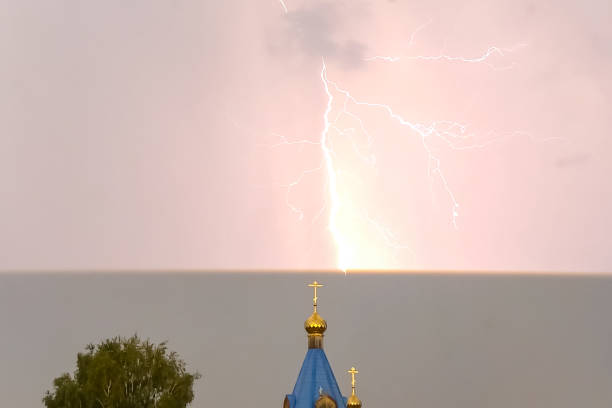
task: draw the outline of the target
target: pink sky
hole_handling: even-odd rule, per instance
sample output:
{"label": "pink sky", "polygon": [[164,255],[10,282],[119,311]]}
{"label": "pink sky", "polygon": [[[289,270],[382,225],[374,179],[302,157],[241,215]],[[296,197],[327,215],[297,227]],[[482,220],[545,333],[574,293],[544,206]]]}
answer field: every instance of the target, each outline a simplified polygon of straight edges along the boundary
{"label": "pink sky", "polygon": [[[113,269],[332,269],[338,267],[338,248],[329,228],[329,175],[325,168],[300,175],[325,163],[320,141],[328,99],[320,75],[324,58],[329,79],[360,101],[387,105],[411,123],[456,122],[466,125],[468,139],[455,146],[481,148],[454,150],[437,137],[423,139],[376,107],[354,106],[336,122],[337,128],[358,130],[353,134],[328,133],[343,206],[338,226],[353,252],[354,266],[371,268],[610,272],[612,263],[607,237],[611,222],[612,193],[609,132],[612,89],[612,7],[609,2],[470,1],[286,1],[287,14],[278,0],[207,2],[65,2],[63,7],[14,1],[0,18],[0,42],[5,63],[0,66],[0,110],[3,126],[0,144],[0,266],[2,270]],[[493,46],[511,50],[478,63],[412,58],[445,55],[476,59]],[[457,227],[453,227],[453,201],[437,173],[428,174],[428,148],[434,153],[458,207]],[[341,111],[341,94],[332,88],[331,116]],[[401,56],[399,62],[367,61],[374,55]],[[376,157],[375,165],[360,160],[355,148],[367,158]],[[306,140],[310,142],[283,146],[281,136],[291,141]],[[372,138],[369,146],[361,124]]]}

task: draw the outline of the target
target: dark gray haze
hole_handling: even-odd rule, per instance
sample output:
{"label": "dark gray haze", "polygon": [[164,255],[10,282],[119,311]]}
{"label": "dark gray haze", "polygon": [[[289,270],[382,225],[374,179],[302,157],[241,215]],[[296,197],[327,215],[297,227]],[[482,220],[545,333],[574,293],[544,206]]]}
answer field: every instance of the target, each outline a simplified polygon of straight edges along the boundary
{"label": "dark gray haze", "polygon": [[[364,61],[366,45],[354,39],[339,41],[335,38],[345,25],[347,17],[343,15],[343,10],[335,3],[313,3],[287,15],[286,33],[279,38],[275,38],[270,42],[274,47],[289,50],[293,53],[300,52],[315,58],[323,56],[331,60],[338,60],[343,68],[357,68],[362,66]],[[363,5],[356,7],[358,14],[365,15],[369,13]],[[283,47],[279,47],[279,42],[284,43]]]}
{"label": "dark gray haze", "polygon": [[42,406],[41,398],[55,376],[75,370],[76,353],[88,343],[117,335],[129,336],[134,333],[154,341],[168,340],[170,348],[177,351],[191,370],[199,370],[204,377],[196,383],[194,407],[280,407],[285,394],[291,392],[306,351],[306,338],[302,323],[311,312],[312,292],[304,285],[315,278],[327,285],[319,293],[319,311],[328,323],[324,347],[343,393],[351,392],[347,369],[354,365],[359,369],[358,392],[366,407],[471,408],[537,407],[542,408],[610,407],[612,400],[612,318],[612,279],[607,277],[396,275],[232,274],[218,274],[0,275],[0,393],[4,407],[27,408]]}

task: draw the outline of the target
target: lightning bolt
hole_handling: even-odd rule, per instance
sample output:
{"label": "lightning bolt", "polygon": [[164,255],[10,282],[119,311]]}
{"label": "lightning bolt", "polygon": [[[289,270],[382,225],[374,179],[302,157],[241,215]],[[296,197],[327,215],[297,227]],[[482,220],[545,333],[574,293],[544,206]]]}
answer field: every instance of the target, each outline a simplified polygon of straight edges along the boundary
{"label": "lightning bolt", "polygon": [[[346,181],[349,177],[356,182],[363,182],[342,166],[338,160],[339,153],[334,148],[334,138],[341,137],[348,139],[356,156],[367,166],[376,167],[376,159],[371,150],[375,135],[367,129],[366,123],[353,108],[361,107],[382,112],[391,120],[406,128],[407,134],[417,136],[427,157],[427,171],[430,178],[439,180],[448,199],[450,210],[449,222],[454,228],[458,228],[459,203],[442,168],[441,161],[430,144],[433,139],[441,141],[451,150],[462,150],[483,148],[500,139],[525,132],[487,133],[484,142],[471,143],[472,135],[467,124],[455,121],[441,120],[424,123],[411,120],[387,104],[362,100],[336,82],[329,79],[327,66],[323,58],[320,78],[327,101],[323,115],[323,128],[318,141],[304,139],[292,141],[281,135],[275,135],[281,140],[272,147],[287,145],[317,145],[321,148],[322,161],[318,166],[304,170],[291,182],[284,185],[286,189],[285,199],[287,206],[303,221],[305,212],[290,201],[291,192],[306,176],[319,171],[325,171],[327,197],[315,219],[328,208],[327,226],[337,250],[337,267],[346,273],[350,270],[367,267],[378,268],[388,254],[371,250],[372,233],[393,253],[398,250],[410,250],[409,246],[395,235],[390,228],[365,208],[358,208],[356,201],[346,190]],[[492,57],[501,58],[525,45],[520,44],[510,48],[490,47],[480,54],[472,57],[450,55],[443,52],[430,55],[411,55],[391,56],[377,55],[365,58],[365,62],[396,62],[401,60],[444,61],[453,63],[484,64],[495,70],[512,68],[514,64],[498,66],[491,62]],[[429,25],[431,20],[416,29],[409,38],[408,47],[412,46],[417,33]],[[341,120],[353,121],[357,126],[342,127]],[[358,134],[365,137],[365,146],[357,141]],[[286,4],[280,0],[283,8],[287,14]],[[338,113],[332,116],[332,112],[337,109]]]}
{"label": "lightning bolt", "polygon": [[[354,112],[350,110],[352,106],[361,106],[382,111],[392,120],[407,128],[410,133],[417,135],[428,158],[428,175],[439,180],[450,202],[450,222],[454,228],[458,228],[457,219],[459,215],[459,203],[441,167],[441,161],[430,146],[430,140],[435,138],[444,142],[450,149],[459,150],[482,148],[504,137],[520,134],[522,132],[489,133],[485,142],[477,143],[465,143],[473,136],[467,132],[468,125],[453,121],[436,121],[429,123],[421,123],[409,120],[397,112],[387,104],[360,100],[338,84],[328,78],[327,69],[324,60],[320,75],[327,100],[327,104],[323,117],[324,125],[320,140],[321,148],[328,180],[327,186],[330,205],[328,227],[337,246],[337,267],[346,273],[350,269],[362,268],[369,263],[361,259],[362,246],[352,242],[348,231],[340,225],[339,219],[342,212],[350,213],[352,218],[357,217],[371,226],[391,249],[408,249],[408,245],[399,241],[388,227],[370,216],[367,212],[351,210],[351,198],[341,195],[338,178],[342,171],[337,168],[334,159],[337,155],[334,151],[332,141],[332,131],[341,136],[354,132],[355,128],[341,129],[337,122],[344,116],[357,121],[358,129],[366,136],[368,149],[372,144],[373,136],[367,129],[363,120]],[[477,58],[471,58],[445,55],[413,57],[413,59],[454,61],[466,63],[488,63],[487,59],[494,55],[505,55],[501,48],[492,47]],[[364,153],[352,143],[356,154],[365,162],[372,166],[376,163],[375,157]],[[339,113],[332,119],[330,115],[335,100],[334,93],[341,99]],[[387,57],[374,57],[367,60],[381,59]]]}
{"label": "lightning bolt", "polygon": [[338,213],[341,207],[341,203],[337,187],[337,175],[333,163],[332,153],[329,143],[329,131],[331,126],[329,115],[332,109],[333,97],[330,91],[328,82],[326,76],[326,66],[323,59],[323,66],[321,72],[321,77],[328,100],[325,112],[323,116],[324,120],[324,128],[321,134],[321,147],[325,163],[328,179],[328,188],[330,207],[329,221],[328,226],[334,240],[338,249],[338,267],[346,273],[350,260],[351,249],[347,244],[337,225],[337,219]]}
{"label": "lightning bolt", "polygon": [[[333,159],[335,155],[330,146],[330,130],[334,129],[339,130],[336,124],[343,114],[357,120],[364,133],[368,136],[368,145],[370,145],[372,137],[365,127],[362,120],[348,109],[348,102],[384,110],[393,119],[420,135],[423,146],[428,155],[430,167],[428,173],[439,177],[452,203],[452,222],[456,229],[459,204],[449,186],[445,176],[440,167],[440,160],[433,153],[426,141],[428,137],[434,136],[443,137],[442,131],[438,129],[438,123],[427,125],[410,122],[395,112],[389,105],[359,101],[346,90],[341,88],[337,83],[328,79],[326,66],[324,62],[321,72],[321,79],[328,99],[324,117],[324,127],[320,141],[328,177],[328,191],[330,203],[329,228],[337,247],[338,255],[337,263],[339,269],[346,273],[348,269],[352,269],[361,266],[355,256],[356,250],[349,242],[348,237],[342,233],[338,223],[338,215],[343,206],[338,189],[338,171],[335,167]],[[407,245],[399,244],[388,228],[363,212],[356,215],[374,227],[377,232],[382,235],[388,246],[397,249],[407,249]],[[344,96],[343,108],[332,123],[329,118],[334,98],[330,88]],[[460,124],[453,123],[445,128],[444,133],[450,133],[453,128],[466,129]]]}
{"label": "lightning bolt", "polygon": [[493,46],[488,48],[484,53],[478,56],[469,58],[470,57],[464,57],[447,55],[442,53],[435,55],[400,56],[376,56],[365,58],[366,61],[374,61],[379,60],[389,62],[396,62],[403,59],[410,60],[419,60],[436,61],[443,60],[451,62],[476,63],[484,62],[485,63],[492,68],[497,69],[507,69],[513,67],[514,62],[507,66],[498,67],[487,61],[491,56],[496,55],[502,57],[506,57],[506,52],[512,51],[519,47],[525,45],[521,44],[511,48],[504,49]]}

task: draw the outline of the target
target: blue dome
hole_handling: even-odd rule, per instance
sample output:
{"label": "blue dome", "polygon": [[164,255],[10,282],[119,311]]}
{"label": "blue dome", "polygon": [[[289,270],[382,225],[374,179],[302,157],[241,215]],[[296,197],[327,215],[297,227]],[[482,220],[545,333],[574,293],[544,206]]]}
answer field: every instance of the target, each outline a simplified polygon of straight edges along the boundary
{"label": "blue dome", "polygon": [[306,355],[297,379],[293,392],[286,396],[289,402],[290,408],[314,408],[315,402],[321,394],[326,394],[335,400],[338,408],[344,408],[346,405],[346,398],[342,396],[334,375],[323,349],[317,348],[312,348],[307,351]]}

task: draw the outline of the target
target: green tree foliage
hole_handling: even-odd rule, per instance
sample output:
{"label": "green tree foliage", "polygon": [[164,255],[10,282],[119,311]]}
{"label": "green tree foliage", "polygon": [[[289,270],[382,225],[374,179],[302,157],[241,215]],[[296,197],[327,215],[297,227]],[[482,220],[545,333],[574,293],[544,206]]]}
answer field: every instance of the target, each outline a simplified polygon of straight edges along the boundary
{"label": "green tree foliage", "polygon": [[175,352],[168,352],[165,341],[157,345],[147,341],[142,341],[135,335],[129,338],[116,337],[105,341],[97,345],[89,344],[84,353],[78,353],[76,370],[73,377],[65,373],[53,381],[54,388],[53,392],[47,391],[43,399],[46,408],[185,408],[193,399],[193,382],[201,376],[197,373],[188,373],[184,363]]}

